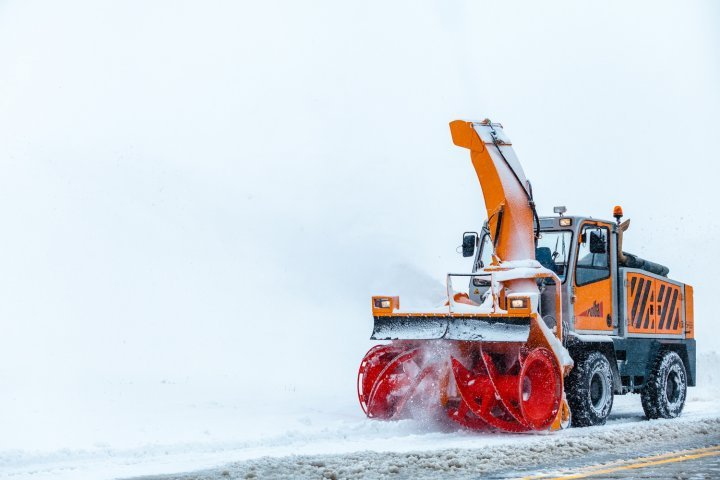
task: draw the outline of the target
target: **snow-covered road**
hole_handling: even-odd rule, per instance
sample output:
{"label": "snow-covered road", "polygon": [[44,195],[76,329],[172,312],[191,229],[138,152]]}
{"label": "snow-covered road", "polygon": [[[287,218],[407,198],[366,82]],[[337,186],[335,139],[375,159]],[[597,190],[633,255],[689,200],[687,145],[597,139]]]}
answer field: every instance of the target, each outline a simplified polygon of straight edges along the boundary
{"label": "snow-covered road", "polygon": [[656,421],[639,424],[630,421],[603,427],[576,429],[554,435],[532,435],[504,438],[498,444],[484,445],[484,439],[476,439],[481,446],[406,452],[379,452],[371,450],[346,454],[324,455],[294,455],[280,458],[268,457],[232,464],[209,470],[181,475],[176,474],[151,478],[195,480],[272,478],[279,479],[366,479],[512,478],[543,470],[559,471],[572,466],[602,463],[620,458],[627,459],[642,455],[654,455],[684,448],[716,445],[720,444],[720,418],[704,419],[688,419],[678,421]]}
{"label": "snow-covered road", "polygon": [[[280,409],[255,405],[250,412],[238,404],[223,402],[204,404],[196,403],[185,409],[167,407],[167,411],[148,409],[141,432],[160,441],[138,445],[143,437],[118,439],[113,444],[98,443],[89,447],[38,451],[4,449],[0,454],[0,478],[25,479],[106,479],[207,470],[209,478],[230,474],[241,478],[254,473],[261,479],[269,474],[296,478],[303,475],[316,478],[326,472],[342,477],[374,477],[403,472],[413,477],[461,471],[468,468],[477,472],[511,468],[516,470],[546,458],[569,458],[601,451],[666,449],[681,440],[697,445],[718,440],[720,436],[720,405],[713,390],[691,388],[685,412],[679,420],[645,422],[638,395],[617,397],[611,419],[606,426],[587,429],[571,429],[551,434],[520,435],[477,433],[460,430],[446,431],[414,421],[380,422],[365,419],[352,398],[335,399],[321,407],[310,402],[296,408]],[[204,426],[207,440],[183,441]],[[75,433],[70,425],[64,434],[70,439]]]}

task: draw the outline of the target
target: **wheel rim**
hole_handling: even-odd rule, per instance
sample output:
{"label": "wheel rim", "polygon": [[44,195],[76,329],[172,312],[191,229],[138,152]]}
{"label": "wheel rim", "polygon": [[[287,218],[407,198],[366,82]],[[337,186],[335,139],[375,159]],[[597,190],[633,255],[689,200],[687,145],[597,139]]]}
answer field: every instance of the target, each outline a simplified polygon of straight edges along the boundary
{"label": "wheel rim", "polygon": [[592,409],[599,414],[603,412],[604,408],[607,403],[609,395],[610,394],[605,375],[599,371],[595,371],[591,379],[590,386],[590,401]]}
{"label": "wheel rim", "polygon": [[681,400],[683,391],[682,386],[683,382],[682,375],[677,366],[673,366],[669,371],[665,384],[665,395],[667,403],[672,407],[677,405]]}

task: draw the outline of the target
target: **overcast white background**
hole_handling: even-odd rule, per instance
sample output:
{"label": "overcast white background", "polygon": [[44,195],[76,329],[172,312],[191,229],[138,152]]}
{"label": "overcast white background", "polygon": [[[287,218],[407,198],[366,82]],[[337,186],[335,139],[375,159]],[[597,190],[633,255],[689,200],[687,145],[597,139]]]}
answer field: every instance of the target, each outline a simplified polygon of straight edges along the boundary
{"label": "overcast white background", "polygon": [[719,349],[717,307],[720,241],[718,179],[720,152],[720,5],[715,2],[434,2],[0,1],[0,384],[10,385],[17,409],[32,404],[26,426],[44,435],[31,419],[52,401],[72,403],[105,381],[196,381],[237,391],[237,395],[262,399],[268,392],[329,391],[353,401],[356,366],[371,344],[370,294],[397,293],[416,302],[437,294],[446,272],[470,268],[455,251],[463,231],[479,229],[484,218],[482,196],[466,150],[452,146],[447,123],[457,118],[502,121],[533,186],[541,215],[551,214],[553,205],[566,204],[570,214],[608,218],[617,203],[633,221],[626,249],[670,267],[671,277],[694,285],[699,349]]}

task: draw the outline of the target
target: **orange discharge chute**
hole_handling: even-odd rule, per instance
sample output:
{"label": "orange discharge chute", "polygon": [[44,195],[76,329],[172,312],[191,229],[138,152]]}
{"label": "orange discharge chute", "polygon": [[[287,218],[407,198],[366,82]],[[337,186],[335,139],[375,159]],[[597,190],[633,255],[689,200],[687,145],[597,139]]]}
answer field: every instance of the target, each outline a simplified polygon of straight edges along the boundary
{"label": "orange discharge chute", "polygon": [[[443,411],[448,418],[470,429],[495,429],[513,432],[557,429],[569,424],[569,410],[565,400],[563,378],[573,363],[561,343],[562,331],[559,278],[535,262],[535,213],[531,187],[501,126],[486,120],[482,122],[453,121],[450,125],[454,144],[468,149],[483,192],[488,218],[488,231],[494,247],[493,264],[470,274],[448,274],[448,302],[444,307],[420,312],[400,310],[398,297],[373,297],[374,332],[371,338],[391,342],[373,347],[362,360],[358,375],[358,394],[361,406],[369,418],[394,419]],[[538,313],[538,279],[548,279],[555,284],[555,322],[551,329]],[[469,282],[482,277],[489,287],[481,304],[471,302],[465,294],[456,294],[452,286],[452,278],[465,276]]]}

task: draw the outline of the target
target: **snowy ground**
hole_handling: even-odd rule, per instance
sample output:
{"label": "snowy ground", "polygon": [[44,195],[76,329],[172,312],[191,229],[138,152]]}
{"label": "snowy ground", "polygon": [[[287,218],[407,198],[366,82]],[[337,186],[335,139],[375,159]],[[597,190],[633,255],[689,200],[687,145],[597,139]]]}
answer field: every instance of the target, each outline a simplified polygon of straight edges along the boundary
{"label": "snowy ground", "polygon": [[[602,439],[612,439],[618,447],[637,446],[643,442],[679,439],[695,434],[720,436],[720,407],[716,390],[709,388],[714,375],[710,369],[718,360],[717,353],[700,357],[701,381],[706,387],[691,389],[686,409],[680,420],[644,422],[638,395],[618,397],[608,426],[591,429],[573,429],[548,435],[481,434],[464,431],[448,431],[413,421],[387,422],[369,421],[362,415],[352,391],[339,395],[316,395],[304,390],[267,392],[261,401],[242,394],[229,377],[225,391],[217,388],[218,381],[209,381],[206,387],[190,381],[155,383],[97,383],[93,389],[77,387],[75,397],[53,397],[52,388],[46,387],[35,395],[36,402],[6,406],[3,420],[4,432],[0,454],[0,478],[57,479],[100,479],[195,471],[237,462],[255,461],[255,468],[299,474],[296,455],[326,455],[349,454],[361,463],[369,458],[360,452],[429,452],[439,461],[438,468],[449,465],[445,455],[463,459],[463,451],[481,448],[503,456],[503,462],[511,462],[513,450],[545,452],[560,449],[574,454],[603,445]],[[393,467],[373,457],[373,463],[384,469],[367,473],[374,477]],[[347,457],[321,457],[320,463],[347,462]],[[393,460],[408,462],[421,457],[404,455]],[[323,469],[306,463],[307,472],[322,473]],[[251,463],[227,468],[244,472]],[[30,395],[15,392],[22,399]],[[279,460],[259,460],[264,456]]]}
{"label": "snowy ground", "polygon": [[[487,443],[483,437],[459,447],[447,447],[442,441],[438,450],[400,452],[368,450],[346,454],[294,455],[280,458],[270,457],[227,465],[214,469],[182,475],[171,474],[166,476],[144,478],[196,480],[273,478],[278,479],[316,478],[341,479],[366,479],[515,478],[546,471],[556,472],[569,471],[582,466],[605,463],[620,459],[631,459],[637,456],[650,456],[677,450],[717,445],[720,440],[720,419],[714,419],[650,422],[638,425],[633,422],[588,429],[576,429],[560,435],[526,435],[519,438],[500,437]],[[718,469],[711,467],[716,474]]]}

